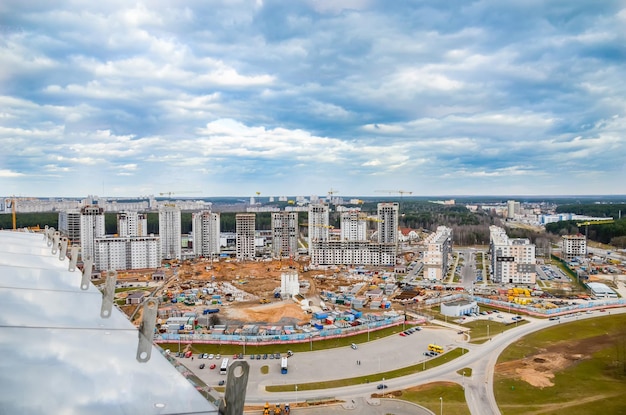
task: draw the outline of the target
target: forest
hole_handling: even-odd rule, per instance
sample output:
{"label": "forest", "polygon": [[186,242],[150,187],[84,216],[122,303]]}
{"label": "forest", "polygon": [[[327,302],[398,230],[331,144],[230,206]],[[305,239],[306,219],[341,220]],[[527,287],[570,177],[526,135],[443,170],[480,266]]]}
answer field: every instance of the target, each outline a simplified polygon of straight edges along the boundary
{"label": "forest", "polygon": [[[420,201],[411,201],[400,204],[400,211],[399,226],[404,228],[421,229],[433,231],[439,226],[447,226],[453,229],[454,243],[460,245],[479,244],[483,245],[489,243],[489,226],[493,224],[500,224],[499,219],[495,216],[480,212],[474,213],[459,205],[444,205]],[[17,213],[16,218],[16,224],[18,228],[39,226],[42,228],[47,225],[58,229],[58,212],[47,212],[45,213]],[[235,232],[235,212],[220,212],[220,224],[222,232]],[[268,212],[256,213],[256,230],[271,230],[271,214]],[[116,213],[105,213],[105,223],[106,233],[111,235],[117,233]],[[191,232],[192,212],[183,211],[181,215],[181,232],[185,234]],[[152,211],[148,214],[148,234],[158,234],[158,213]],[[10,229],[12,226],[10,214],[0,215],[0,229]],[[306,225],[308,221],[308,213],[299,211],[298,218],[302,231],[306,234]],[[340,214],[332,211],[328,222],[338,230],[340,225]],[[376,203],[367,203],[362,206],[362,210],[369,215],[375,215],[377,208]],[[369,225],[373,230],[377,224],[372,221]]]}
{"label": "forest", "polygon": [[[453,229],[454,245],[489,245],[489,225],[503,226],[501,220],[495,215],[480,211],[472,212],[460,205],[445,205],[421,201],[400,201],[400,213],[399,224],[401,228],[421,229],[432,232],[439,226],[447,226]],[[547,234],[521,229],[508,229],[507,233],[512,238],[519,237],[528,238],[540,248],[551,238],[556,240],[560,235],[582,233],[587,232],[589,239],[604,243],[609,243],[621,248],[626,248],[626,219],[621,219],[609,224],[591,225],[588,229],[578,228],[575,221],[563,221],[546,225]],[[626,204],[578,204],[559,206],[558,211],[601,217],[609,216],[616,218],[622,212],[626,212]],[[17,227],[50,226],[58,229],[58,212],[49,212],[45,213],[17,213]],[[224,232],[235,232],[235,212],[220,212],[221,230]],[[271,230],[271,214],[266,212],[256,214],[256,230]],[[115,234],[117,230],[116,213],[105,213],[106,234]],[[191,232],[191,224],[192,212],[181,213],[181,230],[183,234]],[[148,214],[148,233],[158,234],[158,213],[152,212]],[[0,218],[0,229],[11,229],[11,214],[2,214]],[[366,202],[362,207],[363,212],[372,215],[376,215],[377,203]],[[309,215],[305,212],[299,212],[298,217],[302,232],[306,235],[306,226]],[[333,211],[330,215],[330,224],[338,229],[340,225],[340,214]],[[369,229],[375,229],[376,223],[371,221]]]}

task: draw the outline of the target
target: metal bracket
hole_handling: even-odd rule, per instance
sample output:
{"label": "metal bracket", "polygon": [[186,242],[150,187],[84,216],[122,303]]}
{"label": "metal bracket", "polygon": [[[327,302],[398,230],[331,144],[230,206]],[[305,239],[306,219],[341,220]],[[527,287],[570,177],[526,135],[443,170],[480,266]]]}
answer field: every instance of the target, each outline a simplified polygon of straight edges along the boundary
{"label": "metal bracket", "polygon": [[55,254],[56,256],[59,245],[60,233],[61,232],[55,231],[53,235],[52,242],[52,246],[51,251],[54,256]]}
{"label": "metal bracket", "polygon": [[158,299],[151,297],[144,302],[143,307],[142,320],[139,327],[139,331],[138,335],[139,339],[136,358],[138,362],[143,363],[150,360],[154,335],[158,306]]}
{"label": "metal bracket", "polygon": [[220,414],[225,415],[242,415],[244,407],[249,371],[249,364],[245,361],[235,361],[229,366],[224,398],[220,403],[219,410]]}
{"label": "metal bracket", "polygon": [[60,238],[59,260],[64,261],[67,255],[68,238],[64,236]]}
{"label": "metal bracket", "polygon": [[81,283],[81,288],[82,290],[86,290],[89,288],[89,284],[91,279],[91,274],[93,266],[93,260],[90,255],[83,259],[83,267]]}
{"label": "metal bracket", "polygon": [[111,314],[112,310],[114,296],[117,276],[117,272],[113,270],[107,271],[107,276],[103,293],[103,300],[101,308],[101,318],[109,318]]}
{"label": "metal bracket", "polygon": [[52,237],[54,233],[55,229],[52,227],[46,227],[45,238],[47,247],[51,247],[53,242],[52,240]]}
{"label": "metal bracket", "polygon": [[[68,271],[73,272],[75,271],[76,267],[77,259],[79,250],[77,246],[72,246],[70,249],[70,259],[68,269]],[[82,289],[82,285],[81,283],[81,287]]]}

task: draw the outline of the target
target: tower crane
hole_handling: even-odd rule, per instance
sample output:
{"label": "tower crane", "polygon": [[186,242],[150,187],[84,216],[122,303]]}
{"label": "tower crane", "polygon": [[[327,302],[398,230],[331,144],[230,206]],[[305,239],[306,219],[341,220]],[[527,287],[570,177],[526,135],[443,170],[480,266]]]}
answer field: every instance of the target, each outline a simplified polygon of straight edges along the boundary
{"label": "tower crane", "polygon": [[584,221],[585,222],[576,223],[576,226],[579,228],[583,226],[585,227],[585,237],[588,238],[588,231],[589,225],[594,225],[609,224],[614,222],[615,221],[611,218],[606,218],[608,219],[603,219]]}
{"label": "tower crane", "polygon": [[[402,199],[405,194],[410,195],[414,192],[411,191],[401,190],[377,190],[374,192],[379,193],[398,194],[400,195],[399,211],[400,210],[402,203]],[[401,217],[405,215],[401,213]]]}
{"label": "tower crane", "polygon": [[164,196],[171,197],[172,195],[191,194],[201,193],[197,191],[177,191],[173,192],[171,191],[169,192],[160,192],[159,194],[160,196]]}
{"label": "tower crane", "polygon": [[12,216],[12,228],[15,232],[16,228],[16,198],[14,197],[11,198],[6,200],[10,200]]}
{"label": "tower crane", "polygon": [[410,195],[414,192],[411,191],[399,190],[375,190],[376,193],[398,194],[401,196],[401,197],[406,194]]}

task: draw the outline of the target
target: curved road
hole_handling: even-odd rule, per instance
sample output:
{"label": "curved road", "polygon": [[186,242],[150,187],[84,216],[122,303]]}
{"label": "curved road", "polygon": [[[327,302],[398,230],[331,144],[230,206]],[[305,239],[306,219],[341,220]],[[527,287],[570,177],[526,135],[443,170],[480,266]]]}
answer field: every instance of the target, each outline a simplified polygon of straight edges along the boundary
{"label": "curved road", "polygon": [[[584,314],[555,321],[527,318],[528,323],[493,336],[491,340],[481,344],[471,344],[463,342],[463,337],[454,330],[442,328],[428,328],[405,337],[393,336],[361,344],[356,351],[347,347],[296,354],[289,359],[289,374],[280,375],[279,360],[247,360],[251,367],[245,403],[254,405],[266,402],[292,402],[332,397],[349,402],[365,402],[374,392],[379,392],[375,387],[383,381],[377,373],[421,363],[428,367],[428,360],[424,360],[423,352],[429,342],[443,344],[448,350],[454,347],[465,347],[468,353],[446,364],[421,372],[399,378],[384,380],[390,391],[437,381],[455,382],[464,386],[466,399],[470,412],[475,415],[500,415],[493,391],[493,372],[498,356],[509,345],[524,336],[547,327],[580,319],[603,316],[609,314],[596,311],[591,314]],[[272,393],[264,391],[266,385],[294,384],[369,375],[372,376],[368,383],[333,389],[302,391]],[[215,385],[221,377],[214,371],[193,371],[209,385]],[[472,377],[462,377],[456,372],[467,367],[472,368]],[[263,364],[270,366],[270,374],[260,376],[260,368]],[[611,313],[625,313],[626,309],[612,309]],[[189,365],[189,360],[185,358],[185,364]],[[362,364],[356,364],[356,360],[360,360]]]}

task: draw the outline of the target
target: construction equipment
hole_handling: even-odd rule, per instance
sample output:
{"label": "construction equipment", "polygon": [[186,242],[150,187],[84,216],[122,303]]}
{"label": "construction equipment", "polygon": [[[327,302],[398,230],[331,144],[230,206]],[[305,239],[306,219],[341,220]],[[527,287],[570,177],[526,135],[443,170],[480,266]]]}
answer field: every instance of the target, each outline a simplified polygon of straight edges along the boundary
{"label": "construction equipment", "polygon": [[165,196],[170,197],[173,195],[190,194],[194,194],[201,193],[198,191],[179,191],[173,192],[169,191],[171,192],[160,192],[159,195],[161,196]]}
{"label": "construction equipment", "polygon": [[588,227],[591,225],[598,225],[614,223],[614,220],[611,218],[607,218],[606,220],[602,219],[595,220],[591,220],[578,223],[575,225],[579,228],[582,226],[586,227],[585,228],[585,237],[588,238]]}
{"label": "construction equipment", "polygon": [[401,197],[406,194],[410,195],[414,192],[411,191],[399,190],[377,190],[374,192],[378,193],[397,194],[399,194]]}
{"label": "construction equipment", "polygon": [[14,196],[11,200],[12,218],[12,228],[15,232],[16,228],[16,199]]}
{"label": "construction equipment", "polygon": [[263,415],[270,415],[270,411],[269,404],[270,403],[266,402],[263,409]]}

